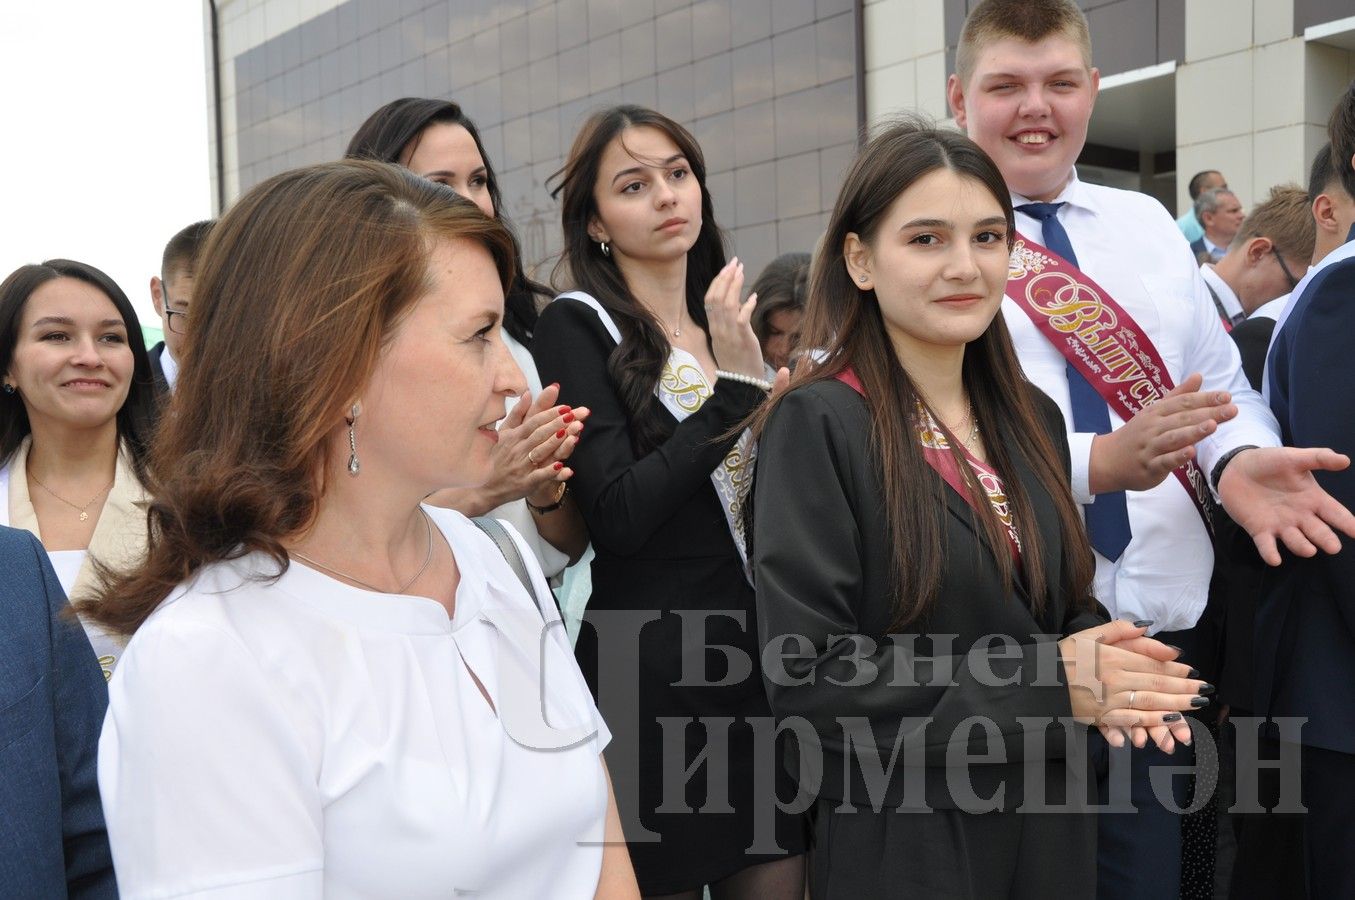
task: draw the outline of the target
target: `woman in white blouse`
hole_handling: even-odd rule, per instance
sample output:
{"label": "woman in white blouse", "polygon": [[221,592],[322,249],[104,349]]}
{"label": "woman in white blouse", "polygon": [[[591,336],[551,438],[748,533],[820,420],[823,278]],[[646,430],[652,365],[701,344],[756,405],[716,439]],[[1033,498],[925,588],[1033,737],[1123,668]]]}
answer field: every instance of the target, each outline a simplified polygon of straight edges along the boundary
{"label": "woman in white blouse", "polygon": [[[583,520],[567,487],[569,458],[583,431],[590,410],[559,405],[559,385],[542,385],[530,352],[540,307],[554,297],[553,292],[526,276],[519,244],[514,235],[515,267],[505,300],[503,338],[529,385],[520,402],[510,401],[508,415],[501,425],[492,476],[480,486],[442,490],[428,501],[473,516],[487,514],[512,523],[531,546],[548,578],[554,579],[584,554],[588,540]],[[446,185],[513,230],[504,216],[500,186],[477,129],[457,103],[442,99],[402,98],[383,105],[360,126],[345,151],[345,157],[399,164],[430,180]]]}
{"label": "woman in white blouse", "polygon": [[198,275],[191,366],[184,372],[157,443],[151,550],[144,564],[110,587],[93,609],[105,624],[134,634],[113,683],[100,749],[100,782],[122,897],[244,898],[636,897],[637,893],[601,753],[609,737],[574,663],[537,564],[516,536],[537,597],[529,596],[494,543],[459,513],[420,505],[439,486],[473,487],[488,478],[505,402],[526,387],[502,339],[503,296],[514,265],[508,231],[447,188],[381,163],[347,161],[292,171],[266,181],[241,198],[215,228]]}
{"label": "woman in white blouse", "polygon": [[[151,426],[152,391],[150,365],[135,313],[124,292],[100,269],[74,260],[55,259],[14,270],[0,287],[0,524],[28,530],[40,538],[67,597],[78,598],[98,586],[98,564],[116,569],[139,562],[146,549],[145,447]],[[86,630],[106,678],[111,675],[124,641],[87,621]]]}

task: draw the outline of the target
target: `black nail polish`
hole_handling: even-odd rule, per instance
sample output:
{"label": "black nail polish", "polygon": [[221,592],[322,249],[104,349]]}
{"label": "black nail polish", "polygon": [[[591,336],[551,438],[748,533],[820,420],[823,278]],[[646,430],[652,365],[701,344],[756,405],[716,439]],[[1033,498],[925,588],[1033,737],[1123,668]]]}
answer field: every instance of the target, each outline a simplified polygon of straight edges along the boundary
{"label": "black nail polish", "polygon": [[1198,679],[1200,676],[1200,672],[1196,669],[1192,667],[1188,672],[1187,677],[1193,679]]}
{"label": "black nail polish", "polygon": [[1166,714],[1162,718],[1162,722],[1173,722],[1181,720],[1183,717],[1181,713],[1174,712]]}
{"label": "black nail polish", "polygon": [[1142,620],[1136,620],[1132,622],[1133,626],[1137,628],[1144,628],[1149,627],[1154,624],[1154,620],[1140,619]]}
{"label": "black nail polish", "polygon": [[1209,698],[1204,696],[1196,696],[1191,699],[1190,704],[1192,708],[1201,708],[1207,705],[1211,702]]}
{"label": "black nail polish", "polygon": [[1215,686],[1209,683],[1203,683],[1197,692],[1201,696],[1209,696],[1215,693],[1216,689]]}
{"label": "black nail polish", "polygon": [[1178,657],[1184,653],[1183,649],[1178,646],[1170,644],[1166,644],[1167,647],[1173,650],[1177,653]]}

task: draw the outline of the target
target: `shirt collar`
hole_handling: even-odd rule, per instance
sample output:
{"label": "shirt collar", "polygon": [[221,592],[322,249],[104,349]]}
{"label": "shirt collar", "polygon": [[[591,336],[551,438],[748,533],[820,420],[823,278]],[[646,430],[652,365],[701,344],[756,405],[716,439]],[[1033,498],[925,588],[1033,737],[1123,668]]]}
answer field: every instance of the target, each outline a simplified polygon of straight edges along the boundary
{"label": "shirt collar", "polygon": [[[1084,184],[1078,176],[1075,166],[1070,179],[1054,200],[1049,202],[1062,203],[1089,212],[1093,215],[1097,215],[1097,210]],[[1013,192],[1011,197],[1014,207],[1029,203],[1040,202]]]}
{"label": "shirt collar", "polygon": [[1200,266],[1201,275],[1214,291],[1228,314],[1234,316],[1245,311],[1239,299],[1233,290],[1217,272],[1212,264],[1206,263]]}
{"label": "shirt collar", "polygon": [[179,365],[174,357],[167,344],[166,344],[161,355],[161,365],[167,385],[173,391],[179,370]]}

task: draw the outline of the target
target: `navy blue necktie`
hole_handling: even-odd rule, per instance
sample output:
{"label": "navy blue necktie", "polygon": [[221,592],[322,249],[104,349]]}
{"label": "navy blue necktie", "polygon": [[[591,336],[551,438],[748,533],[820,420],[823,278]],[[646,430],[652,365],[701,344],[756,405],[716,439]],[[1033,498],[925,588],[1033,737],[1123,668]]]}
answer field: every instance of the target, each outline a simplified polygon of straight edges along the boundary
{"label": "navy blue necktie", "polygon": [[[1091,544],[1097,552],[1113,562],[1120,557],[1132,537],[1127,511],[1126,495],[1123,491],[1097,494],[1095,502],[1084,506],[1086,524]],[[1066,363],[1074,431],[1109,434],[1111,427],[1108,405],[1095,389],[1071,363]],[[1044,245],[1076,267],[1077,259],[1066,231],[1057,218],[1057,211],[1063,203],[1028,203],[1015,208],[1042,222]]]}

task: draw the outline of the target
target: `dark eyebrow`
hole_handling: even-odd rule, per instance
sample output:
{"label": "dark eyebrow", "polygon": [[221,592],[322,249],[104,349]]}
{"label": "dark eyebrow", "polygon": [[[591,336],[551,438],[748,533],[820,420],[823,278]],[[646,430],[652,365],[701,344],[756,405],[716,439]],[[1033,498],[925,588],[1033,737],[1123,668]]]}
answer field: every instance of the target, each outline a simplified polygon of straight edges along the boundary
{"label": "dark eyebrow", "polygon": [[[648,166],[636,166],[618,172],[613,178],[611,183],[614,185],[616,181],[624,176],[641,173]],[[679,153],[673,155],[659,163],[657,167],[661,167],[665,168],[684,158],[684,154]]]}
{"label": "dark eyebrow", "polygon": [[[455,178],[455,172],[450,170],[436,170],[423,174],[421,177],[428,179],[436,177],[444,177]],[[471,175],[485,173],[487,170],[485,165],[482,165],[472,170]]]}
{"label": "dark eyebrow", "polygon": [[1003,216],[994,216],[983,219],[976,223],[976,227],[989,227],[997,225],[1007,225],[1007,219]]}
{"label": "dark eyebrow", "polygon": [[[72,318],[61,316],[46,316],[35,321],[31,327],[35,328],[53,325],[61,325],[69,327],[74,327],[76,323]],[[121,318],[101,320],[98,324],[99,328],[118,327],[125,327],[125,324]]]}
{"label": "dark eyebrow", "polygon": [[[942,228],[955,229],[955,223],[947,220],[929,218],[931,219],[915,219],[905,223],[900,227],[900,231],[912,228]],[[990,216],[975,223],[976,228],[990,227],[996,225],[1007,225],[1006,218],[1002,216]]]}

